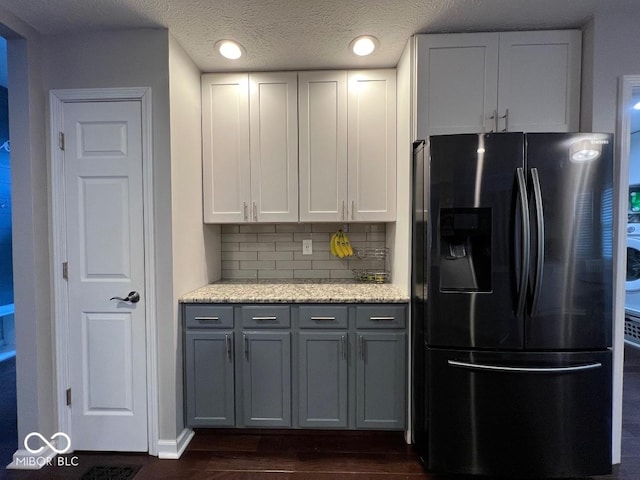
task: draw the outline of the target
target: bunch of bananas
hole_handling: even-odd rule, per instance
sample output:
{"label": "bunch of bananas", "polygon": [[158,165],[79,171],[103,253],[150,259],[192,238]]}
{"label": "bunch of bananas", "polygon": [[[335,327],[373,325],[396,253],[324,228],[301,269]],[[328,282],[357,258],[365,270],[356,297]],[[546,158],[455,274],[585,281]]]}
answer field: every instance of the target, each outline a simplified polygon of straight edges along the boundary
{"label": "bunch of bananas", "polygon": [[354,252],[348,237],[341,228],[337,232],[332,235],[330,242],[330,248],[332,255],[342,258],[346,257],[353,256]]}

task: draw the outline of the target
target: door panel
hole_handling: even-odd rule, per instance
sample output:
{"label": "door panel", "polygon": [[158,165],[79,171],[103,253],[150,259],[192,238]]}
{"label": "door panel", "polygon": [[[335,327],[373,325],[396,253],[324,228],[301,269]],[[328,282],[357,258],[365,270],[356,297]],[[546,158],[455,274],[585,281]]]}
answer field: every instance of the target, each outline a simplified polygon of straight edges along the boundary
{"label": "door panel", "polygon": [[348,340],[346,332],[299,332],[299,423],[301,427],[332,428],[347,428],[348,367],[347,358],[347,346]]}
{"label": "door panel", "polygon": [[[71,387],[71,438],[75,449],[94,450],[147,451],[146,343],[144,273],[144,248],[142,188],[141,108],[140,102],[87,102],[64,104],[64,126],[66,145],[64,155],[69,314],[69,364]],[[125,297],[130,291],[137,291],[143,301],[135,303],[109,299],[113,297]]]}
{"label": "door panel", "polygon": [[[527,165],[530,170],[535,169],[539,175],[544,221],[543,263],[537,307],[526,319],[526,344],[527,348],[570,349],[604,348],[611,345],[612,325],[613,232],[613,140],[610,134],[552,134],[527,134]],[[582,148],[584,142],[596,139],[595,148],[600,151],[599,156],[590,160],[576,161],[571,159],[572,149]],[[532,271],[530,302],[535,292],[534,268]],[[534,252],[538,250],[534,243]]]}
{"label": "door panel", "polygon": [[[437,472],[484,475],[503,478],[526,477],[534,478],[577,477],[609,473],[611,468],[611,352],[541,353],[496,353],[427,349],[427,364],[429,369],[428,402],[428,469]],[[596,365],[591,369],[561,372],[527,372],[476,370],[452,365],[451,362],[510,367],[548,368]]]}
{"label": "door panel", "polygon": [[254,204],[253,220],[264,222],[298,221],[298,146],[297,113],[297,77],[295,73],[250,74],[250,140],[252,200]]}
{"label": "door panel", "polygon": [[522,264],[520,248],[513,248],[521,242],[522,219],[516,221],[519,210],[516,183],[516,169],[523,166],[524,138],[522,134],[478,134],[434,136],[430,138],[430,187],[429,226],[430,244],[428,262],[431,281],[428,287],[426,338],[429,345],[500,348],[521,348],[523,344],[523,322],[516,316],[517,298],[516,280]]}
{"label": "door panel", "polygon": [[291,427],[291,340],[289,332],[279,332],[257,331],[255,332],[243,332],[242,345],[243,360],[242,364],[243,386],[244,426],[272,426]]}

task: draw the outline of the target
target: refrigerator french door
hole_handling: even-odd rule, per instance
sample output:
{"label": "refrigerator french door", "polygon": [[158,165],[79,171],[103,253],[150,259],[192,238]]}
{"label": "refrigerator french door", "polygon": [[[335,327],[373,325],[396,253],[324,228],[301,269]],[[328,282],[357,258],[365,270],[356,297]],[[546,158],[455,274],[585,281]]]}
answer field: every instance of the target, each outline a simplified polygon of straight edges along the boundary
{"label": "refrigerator french door", "polygon": [[612,248],[613,199],[612,136],[603,134],[499,134],[435,136],[429,139],[429,167],[425,172],[428,199],[427,290],[424,338],[426,444],[423,449],[427,467],[434,471],[502,476],[563,477],[608,473],[611,466],[611,420]]}

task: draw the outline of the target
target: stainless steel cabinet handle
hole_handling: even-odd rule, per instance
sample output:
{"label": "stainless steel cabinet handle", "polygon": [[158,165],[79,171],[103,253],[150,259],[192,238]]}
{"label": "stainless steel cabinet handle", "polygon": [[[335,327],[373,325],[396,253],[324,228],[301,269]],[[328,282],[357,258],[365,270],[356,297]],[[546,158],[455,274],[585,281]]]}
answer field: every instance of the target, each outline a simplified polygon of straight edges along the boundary
{"label": "stainless steel cabinet handle", "polygon": [[360,356],[363,361],[365,360],[365,347],[364,338],[361,334],[359,337],[360,351]]}
{"label": "stainless steel cabinet handle", "polygon": [[589,370],[602,367],[601,362],[596,362],[589,364],[578,365],[562,367],[521,367],[481,364],[468,363],[454,360],[448,360],[448,364],[453,367],[464,368],[474,370],[494,371],[503,372],[530,373],[562,373]]}
{"label": "stainless steel cabinet handle", "polygon": [[493,110],[491,115],[488,118],[492,120],[493,120],[494,126],[495,127],[491,129],[490,132],[497,132],[498,128],[498,114],[497,110]]}
{"label": "stainless steel cabinet handle", "polygon": [[345,346],[346,342],[346,338],[345,335],[342,335],[341,338],[341,354],[343,359],[346,360],[346,350]]}
{"label": "stainless steel cabinet handle", "polygon": [[249,220],[248,215],[248,204],[245,202],[243,202],[244,216],[244,221],[248,221]]}
{"label": "stainless steel cabinet handle", "polygon": [[245,358],[248,360],[249,358],[249,344],[248,339],[246,335],[243,335],[244,347]]}
{"label": "stainless steel cabinet handle", "polygon": [[220,320],[219,317],[215,316],[207,317],[200,317],[199,316],[195,317],[196,322],[197,321],[218,321]]}
{"label": "stainless steel cabinet handle", "polygon": [[343,199],[342,204],[342,214],[341,218],[344,222],[345,218],[345,203]]}
{"label": "stainless steel cabinet handle", "polygon": [[351,219],[354,220],[355,218],[355,200],[352,200],[351,209]]}
{"label": "stainless steel cabinet handle", "polygon": [[336,319],[335,317],[329,316],[321,317],[323,316],[313,316],[312,315],[311,320],[316,321],[335,321]]}
{"label": "stainless steel cabinet handle", "polygon": [[251,318],[253,319],[251,320],[258,321],[275,321],[277,320],[277,316],[255,316]]}
{"label": "stainless steel cabinet handle", "polygon": [[140,301],[140,297],[139,293],[135,291],[131,291],[126,297],[119,297],[115,296],[110,298],[110,300],[117,300],[125,302],[134,303],[134,304],[139,302]]}
{"label": "stainless steel cabinet handle", "polygon": [[373,317],[373,316],[368,318],[372,321],[394,321],[395,319],[395,317],[391,316],[379,316]]}
{"label": "stainless steel cabinet handle", "polygon": [[225,335],[225,339],[227,351],[227,355],[230,361],[232,360],[232,351],[231,340],[230,335]]}
{"label": "stainless steel cabinet handle", "polygon": [[255,221],[259,220],[258,219],[257,213],[258,214],[257,210],[257,206],[255,200],[253,203],[253,220]]}
{"label": "stainless steel cabinet handle", "polygon": [[[504,115],[499,118],[501,118],[505,120],[505,126],[503,130],[501,131],[506,132],[507,132],[509,128],[509,108],[505,109],[505,113]],[[497,122],[496,124],[496,130],[497,128]]]}

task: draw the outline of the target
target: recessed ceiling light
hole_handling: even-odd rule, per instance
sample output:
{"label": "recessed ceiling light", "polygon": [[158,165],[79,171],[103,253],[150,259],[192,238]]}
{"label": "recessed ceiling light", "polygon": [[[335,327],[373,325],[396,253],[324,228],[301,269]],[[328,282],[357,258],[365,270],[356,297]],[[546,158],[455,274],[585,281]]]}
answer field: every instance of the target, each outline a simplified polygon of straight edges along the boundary
{"label": "recessed ceiling light", "polygon": [[356,38],[351,42],[350,47],[354,54],[361,56],[366,56],[372,53],[378,45],[379,43],[376,37],[368,35],[360,36]]}
{"label": "recessed ceiling light", "polygon": [[241,57],[244,50],[242,46],[238,43],[232,40],[219,40],[215,45],[215,49],[223,56],[228,59],[235,60]]}

